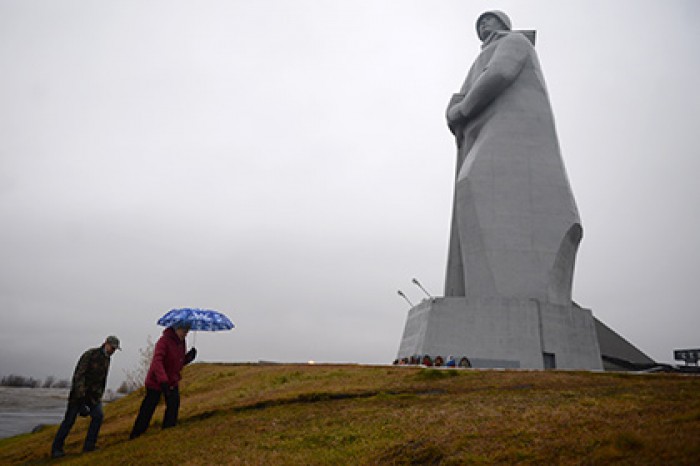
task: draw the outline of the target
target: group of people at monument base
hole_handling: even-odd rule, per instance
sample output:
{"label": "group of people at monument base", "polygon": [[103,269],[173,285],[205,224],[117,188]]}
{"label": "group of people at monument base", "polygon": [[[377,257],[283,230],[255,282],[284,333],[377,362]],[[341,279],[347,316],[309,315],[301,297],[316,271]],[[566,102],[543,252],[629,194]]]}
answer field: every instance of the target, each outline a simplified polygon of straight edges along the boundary
{"label": "group of people at monument base", "polygon": [[470,360],[465,355],[458,360],[453,355],[449,355],[446,359],[439,355],[432,358],[428,353],[423,355],[415,355],[394,360],[393,365],[422,365],[428,367],[453,367],[468,368],[472,367]]}
{"label": "group of people at monument base", "polygon": [[[51,453],[52,458],[59,458],[65,456],[64,443],[78,416],[90,416],[91,420],[83,446],[83,452],[94,451],[104,416],[102,406],[102,401],[111,359],[116,350],[121,349],[119,339],[115,336],[108,336],[102,346],[86,350],[78,361],[73,376],[66,412],[52,444]],[[180,400],[178,387],[182,368],[194,360],[197,352],[194,347],[187,351],[185,339],[190,329],[189,324],[177,323],[165,329],[155,346],[153,356],[145,381],[146,392],[130,434],[131,440],[145,433],[162,395],[166,404],[162,428],[174,427],[177,422]]]}

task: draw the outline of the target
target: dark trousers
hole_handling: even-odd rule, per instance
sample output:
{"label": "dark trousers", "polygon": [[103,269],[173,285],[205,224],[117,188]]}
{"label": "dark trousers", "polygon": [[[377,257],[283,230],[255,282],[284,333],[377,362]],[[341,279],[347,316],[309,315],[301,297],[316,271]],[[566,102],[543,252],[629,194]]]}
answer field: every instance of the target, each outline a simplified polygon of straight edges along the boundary
{"label": "dark trousers", "polygon": [[[151,419],[161,397],[161,391],[146,388],[146,394],[142,402],[136,419],[130,435],[131,439],[138,437],[146,431],[150,423]],[[166,407],[162,424],[162,428],[167,428],[175,426],[177,422],[180,400],[178,388],[174,386],[165,398],[166,403]]]}
{"label": "dark trousers", "polygon": [[[62,452],[64,446],[65,440],[74,424],[79,413],[80,404],[69,402],[66,411],[65,415],[52,444],[52,452]],[[91,409],[90,414],[91,420],[84,443],[83,450],[88,451],[94,450],[99,432],[104,416],[101,402]]]}

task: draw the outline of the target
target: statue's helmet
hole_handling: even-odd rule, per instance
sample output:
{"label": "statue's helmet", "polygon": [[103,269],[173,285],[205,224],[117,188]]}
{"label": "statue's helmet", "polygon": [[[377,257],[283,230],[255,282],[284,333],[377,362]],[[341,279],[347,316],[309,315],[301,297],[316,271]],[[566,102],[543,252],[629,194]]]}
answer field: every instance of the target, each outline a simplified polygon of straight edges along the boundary
{"label": "statue's helmet", "polygon": [[482,18],[487,15],[492,15],[498,18],[505,26],[509,31],[513,28],[509,17],[503,12],[499,10],[490,10],[492,11],[487,11],[483,13],[477,18],[476,23],[477,36],[481,39],[479,32],[479,23]]}

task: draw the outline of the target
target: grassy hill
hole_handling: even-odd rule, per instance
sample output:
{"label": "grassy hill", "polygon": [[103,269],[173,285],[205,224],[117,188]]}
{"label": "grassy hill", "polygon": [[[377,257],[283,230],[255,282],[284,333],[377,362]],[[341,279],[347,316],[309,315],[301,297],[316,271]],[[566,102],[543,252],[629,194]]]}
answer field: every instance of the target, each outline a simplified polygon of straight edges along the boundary
{"label": "grassy hill", "polygon": [[491,371],[343,365],[251,365],[195,364],[186,368],[182,385],[181,423],[175,428],[161,431],[162,405],[158,408],[149,432],[132,442],[127,439],[143,393],[138,392],[105,406],[105,419],[98,444],[101,451],[80,454],[88,420],[80,418],[66,442],[67,457],[60,461],[49,461],[50,444],[57,427],[52,425],[36,433],[0,440],[0,464],[30,463],[105,464],[446,464],[500,463],[505,464],[699,464],[700,458],[700,377],[665,374],[643,375],[556,371]]}

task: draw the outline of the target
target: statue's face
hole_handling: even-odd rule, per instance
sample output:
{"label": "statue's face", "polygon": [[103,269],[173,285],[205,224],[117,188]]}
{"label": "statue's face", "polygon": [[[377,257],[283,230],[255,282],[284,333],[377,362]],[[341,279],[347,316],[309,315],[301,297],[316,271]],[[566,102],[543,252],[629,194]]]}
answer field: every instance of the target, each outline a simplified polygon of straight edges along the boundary
{"label": "statue's face", "polygon": [[506,26],[499,18],[494,15],[490,14],[486,14],[479,20],[478,27],[479,38],[483,41],[488,38],[491,33],[497,31],[507,30]]}

